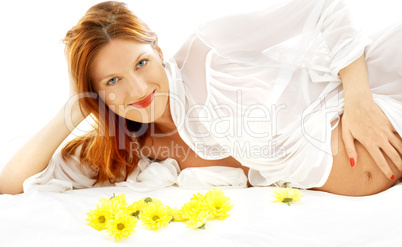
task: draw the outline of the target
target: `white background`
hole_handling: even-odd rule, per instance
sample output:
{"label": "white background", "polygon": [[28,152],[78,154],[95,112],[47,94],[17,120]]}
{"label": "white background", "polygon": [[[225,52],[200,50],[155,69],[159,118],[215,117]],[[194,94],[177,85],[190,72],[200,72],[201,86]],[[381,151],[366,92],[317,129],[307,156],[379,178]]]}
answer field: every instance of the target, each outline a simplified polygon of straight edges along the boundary
{"label": "white background", "polygon": [[[84,14],[89,7],[99,2],[94,0],[39,0],[33,1],[25,0],[23,1],[2,1],[0,7],[0,166],[9,159],[18,147],[32,136],[46,124],[68,99],[69,94],[67,68],[62,40],[66,33]],[[159,43],[166,57],[171,57],[192,31],[201,23],[209,19],[234,12],[245,11],[267,7],[273,1],[277,2],[281,0],[212,0],[195,1],[177,0],[127,0],[128,7],[148,24],[159,36]],[[402,12],[399,0],[348,0],[353,14],[356,20],[367,33],[376,30],[401,20]]]}

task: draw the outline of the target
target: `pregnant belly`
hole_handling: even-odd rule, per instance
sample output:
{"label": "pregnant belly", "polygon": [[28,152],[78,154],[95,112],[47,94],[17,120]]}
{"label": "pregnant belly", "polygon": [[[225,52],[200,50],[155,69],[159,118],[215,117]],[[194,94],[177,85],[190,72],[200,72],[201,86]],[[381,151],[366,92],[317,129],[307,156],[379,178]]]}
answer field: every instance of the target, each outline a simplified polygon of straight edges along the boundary
{"label": "pregnant belly", "polygon": [[331,142],[331,147],[333,155],[333,162],[330,174],[324,186],[314,189],[342,195],[355,196],[362,196],[375,194],[385,190],[394,185],[397,180],[401,178],[401,174],[391,160],[386,155],[386,159],[392,170],[393,174],[395,174],[395,179],[393,180],[388,179],[382,172],[365,148],[357,140],[355,143],[358,159],[357,164],[353,167],[351,167],[350,161],[346,153],[346,151],[342,136],[342,117],[337,127],[332,131]]}

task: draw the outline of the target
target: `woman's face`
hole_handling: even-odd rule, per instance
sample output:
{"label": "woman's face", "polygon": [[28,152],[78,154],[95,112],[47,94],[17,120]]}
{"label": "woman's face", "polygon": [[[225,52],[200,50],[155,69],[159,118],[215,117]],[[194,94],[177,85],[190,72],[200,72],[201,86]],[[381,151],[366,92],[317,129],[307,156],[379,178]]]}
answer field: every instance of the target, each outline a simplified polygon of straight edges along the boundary
{"label": "woman's face", "polygon": [[169,88],[168,79],[162,64],[162,54],[159,48],[154,50],[149,44],[144,44],[133,41],[118,39],[114,39],[106,46],[100,50],[100,52],[94,62],[92,75],[93,85],[101,98],[111,110],[120,116],[127,119],[138,122],[145,123],[153,122],[162,116],[168,106],[168,96]]}

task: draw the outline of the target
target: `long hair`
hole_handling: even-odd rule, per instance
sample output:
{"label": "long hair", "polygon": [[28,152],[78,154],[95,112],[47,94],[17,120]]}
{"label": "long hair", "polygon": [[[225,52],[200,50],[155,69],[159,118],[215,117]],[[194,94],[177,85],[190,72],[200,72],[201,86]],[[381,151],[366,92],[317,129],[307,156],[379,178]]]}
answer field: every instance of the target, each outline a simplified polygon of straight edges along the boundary
{"label": "long hair", "polygon": [[95,122],[94,129],[88,133],[69,142],[62,150],[62,155],[64,159],[76,153],[77,148],[81,147],[79,156],[81,164],[87,165],[96,171],[95,184],[107,181],[112,182],[124,180],[135,168],[139,160],[139,146],[145,135],[138,135],[138,130],[146,130],[148,125],[127,120],[115,114],[101,99],[95,89],[91,79],[91,75],[93,64],[100,50],[112,40],[116,38],[130,40],[146,44],[150,44],[153,48],[157,48],[157,35],[149,29],[149,27],[129,10],[124,3],[112,1],[97,4],[90,8],[74,27],[68,31],[64,40],[69,72],[75,89],[84,96],[79,98],[80,111],[90,113]]}

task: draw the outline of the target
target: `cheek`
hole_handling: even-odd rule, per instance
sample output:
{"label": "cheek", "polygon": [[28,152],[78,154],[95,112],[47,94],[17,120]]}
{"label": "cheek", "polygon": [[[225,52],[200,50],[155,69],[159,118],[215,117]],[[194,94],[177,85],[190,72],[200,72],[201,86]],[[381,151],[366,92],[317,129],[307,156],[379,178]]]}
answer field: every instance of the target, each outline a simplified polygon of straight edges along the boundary
{"label": "cheek", "polygon": [[164,68],[163,65],[158,62],[154,62],[143,74],[143,77],[146,78],[147,81],[152,82],[156,82],[159,84],[165,84],[165,81],[168,81],[167,76]]}
{"label": "cheek", "polygon": [[110,110],[116,114],[121,116],[124,117],[124,110],[125,108],[124,101],[120,95],[118,93],[114,92],[109,92],[104,94],[104,101]]}
{"label": "cheek", "polygon": [[109,106],[112,105],[116,106],[120,105],[124,105],[124,97],[122,93],[118,91],[100,91],[99,94],[104,102]]}
{"label": "cheek", "polygon": [[156,77],[154,74],[154,81],[158,83],[163,90],[164,91],[168,91],[169,85],[168,77],[167,76],[165,70],[160,70]]}

